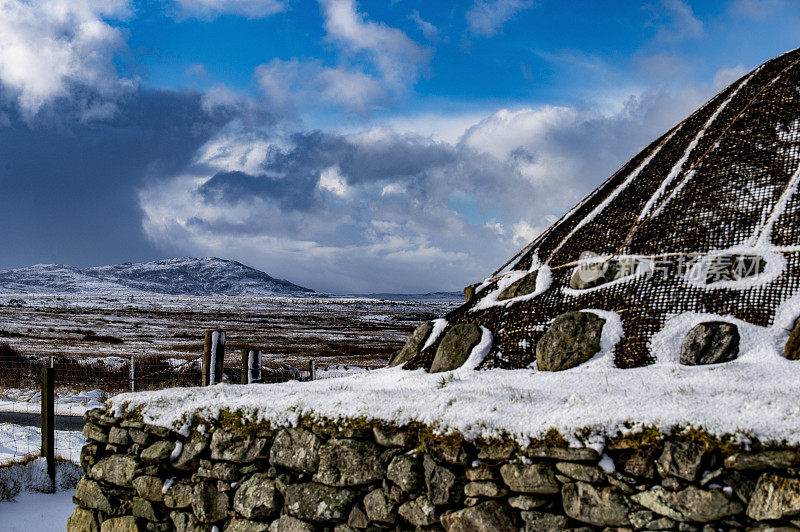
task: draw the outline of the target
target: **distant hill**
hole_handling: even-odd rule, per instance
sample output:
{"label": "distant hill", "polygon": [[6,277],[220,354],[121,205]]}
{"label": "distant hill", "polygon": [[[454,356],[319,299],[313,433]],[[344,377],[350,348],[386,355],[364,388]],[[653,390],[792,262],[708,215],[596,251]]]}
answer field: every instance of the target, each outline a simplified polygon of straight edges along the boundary
{"label": "distant hill", "polygon": [[107,295],[156,294],[202,296],[244,296],[254,297],[284,295],[295,296],[312,295],[314,291],[281,279],[276,279],[265,273],[237,262],[213,258],[180,258],[133,264],[129,263],[80,269],[64,265],[37,265],[25,268],[0,271],[0,293],[95,293]]}

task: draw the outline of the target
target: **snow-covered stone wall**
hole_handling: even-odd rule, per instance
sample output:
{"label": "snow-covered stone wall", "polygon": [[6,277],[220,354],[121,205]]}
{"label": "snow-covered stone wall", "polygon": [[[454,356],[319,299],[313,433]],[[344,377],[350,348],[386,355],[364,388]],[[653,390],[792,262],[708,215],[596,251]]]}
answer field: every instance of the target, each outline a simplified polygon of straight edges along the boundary
{"label": "snow-covered stone wall", "polygon": [[555,432],[524,447],[512,440],[468,441],[457,434],[441,437],[421,424],[395,428],[362,421],[341,421],[334,424],[306,421],[292,427],[275,427],[265,423],[244,423],[232,413],[212,423],[197,419],[188,431],[177,432],[137,420],[135,415],[114,418],[107,409],[89,410],[84,432],[89,441],[80,455],[84,473],[73,498],[78,506],[68,522],[67,531],[130,530],[164,530],[275,531],[391,529],[445,530],[560,530],[573,527],[643,529],[700,530],[708,524],[726,529],[797,526],[792,520],[800,511],[800,455],[795,448],[750,444],[747,449],[735,440],[715,438],[697,430],[664,437],[657,429],[612,438],[592,447],[571,447]]}

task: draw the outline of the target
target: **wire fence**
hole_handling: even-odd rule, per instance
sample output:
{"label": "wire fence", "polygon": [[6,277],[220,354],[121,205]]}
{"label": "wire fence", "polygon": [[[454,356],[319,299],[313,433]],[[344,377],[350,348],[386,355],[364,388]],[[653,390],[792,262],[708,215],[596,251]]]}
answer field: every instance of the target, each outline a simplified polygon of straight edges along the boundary
{"label": "wire fence", "polygon": [[[54,451],[56,458],[80,463],[80,451],[86,440],[81,433],[85,411],[102,405],[108,397],[122,392],[155,390],[168,388],[199,386],[204,383],[204,357],[169,358],[147,355],[120,357],[73,358],[65,356],[23,356],[6,344],[0,344],[0,466],[25,460],[42,454],[42,368],[51,368],[54,387],[53,401]],[[313,359],[298,367],[262,359],[260,350],[245,352],[222,353],[221,371],[211,382],[238,384],[320,380],[350,375],[368,369],[341,365],[318,369]]]}

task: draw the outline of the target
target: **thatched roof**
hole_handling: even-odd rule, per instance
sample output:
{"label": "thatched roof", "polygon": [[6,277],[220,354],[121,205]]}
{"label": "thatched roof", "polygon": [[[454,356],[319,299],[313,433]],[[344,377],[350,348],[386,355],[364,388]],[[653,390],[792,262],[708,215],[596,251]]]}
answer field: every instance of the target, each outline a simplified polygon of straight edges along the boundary
{"label": "thatched roof", "polygon": [[492,347],[480,367],[525,368],[536,361],[535,347],[555,318],[567,312],[591,309],[617,314],[625,331],[612,350],[617,367],[635,367],[653,363],[651,340],[673,317],[691,312],[770,328],[800,286],[800,138],[800,51],[792,51],[769,61],[720,92],[706,104],[639,153],[561,219],[475,288],[472,298],[438,324],[440,330],[412,353],[405,368],[429,367],[442,339],[455,324],[472,323],[492,332]]}

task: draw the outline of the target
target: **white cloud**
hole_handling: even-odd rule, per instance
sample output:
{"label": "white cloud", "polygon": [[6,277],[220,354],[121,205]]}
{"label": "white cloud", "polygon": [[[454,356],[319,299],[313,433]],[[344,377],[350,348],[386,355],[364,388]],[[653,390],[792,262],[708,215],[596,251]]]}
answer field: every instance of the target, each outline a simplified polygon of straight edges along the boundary
{"label": "white cloud", "polygon": [[352,0],[320,0],[325,20],[326,40],[339,47],[339,64],[332,66],[324,64],[319,59],[274,59],[255,68],[254,75],[265,98],[278,113],[293,114],[301,108],[306,112],[323,107],[330,107],[352,113],[365,114],[381,103],[402,96],[417,80],[429,57],[428,51],[409,38],[401,30],[367,20]]}
{"label": "white cloud", "polygon": [[[74,87],[85,87],[103,96],[114,95],[133,86],[133,81],[120,79],[113,62],[115,55],[126,47],[121,30],[110,22],[128,17],[131,13],[128,0],[0,0],[0,84],[7,94],[16,99],[21,109],[28,114],[36,113],[42,106],[56,98],[69,96]],[[92,111],[97,114],[99,107],[92,107]]]}
{"label": "white cloud", "polygon": [[437,27],[431,23],[422,19],[418,11],[414,9],[409,17],[417,26],[417,27],[422,33],[425,38],[430,41],[438,39],[439,35],[439,31]]}
{"label": "white cloud", "polygon": [[366,20],[365,15],[358,11],[354,0],[320,0],[324,10],[326,38],[340,46],[345,55],[365,54],[378,71],[383,81],[396,88],[403,88],[414,83],[418,77],[422,67],[429,59],[428,51],[406,36],[401,30],[379,23]]}
{"label": "white cloud", "polygon": [[682,0],[660,0],[661,9],[657,9],[655,14],[659,21],[653,24],[657,27],[656,38],[662,41],[679,41],[701,37],[704,33],[703,23],[695,15],[690,5]]}
{"label": "white cloud", "polygon": [[320,175],[319,184],[320,188],[331,192],[340,197],[345,197],[349,195],[351,190],[343,176],[339,172],[338,168],[334,167],[330,167],[322,171]]}
{"label": "white cloud", "polygon": [[[202,255],[222,253],[313,288],[343,292],[452,290],[487,275],[543,230],[651,140],[675,124],[709,95],[700,91],[674,93],[646,93],[633,98],[612,114],[576,108],[547,106],[497,111],[472,122],[449,142],[383,127],[349,134],[319,132],[266,134],[243,128],[214,139],[198,153],[199,170],[149,185],[140,195],[144,229],[152,242],[169,252]],[[246,174],[220,174],[216,172],[242,171]]]}
{"label": "white cloud", "polygon": [[492,37],[501,31],[503,25],[512,18],[519,12],[532,6],[532,1],[528,0],[476,0],[470,9],[466,12],[466,18],[469,30],[472,34],[483,37]]}
{"label": "white cloud", "polygon": [[729,7],[730,12],[735,15],[756,20],[763,20],[773,13],[776,9],[786,4],[785,0],[733,0]]}
{"label": "white cloud", "polygon": [[287,10],[286,2],[279,0],[174,0],[182,17],[196,17],[201,19],[210,20],[222,14],[229,14],[242,16],[252,19],[264,18]]}
{"label": "white cloud", "polygon": [[383,99],[387,94],[380,81],[371,76],[360,71],[341,67],[325,67],[320,61],[291,59],[287,61],[274,59],[268,63],[257,66],[254,75],[263,94],[272,108],[280,112],[293,113],[302,107],[305,111],[323,106],[333,106],[349,112],[360,113],[368,112],[376,101]]}

